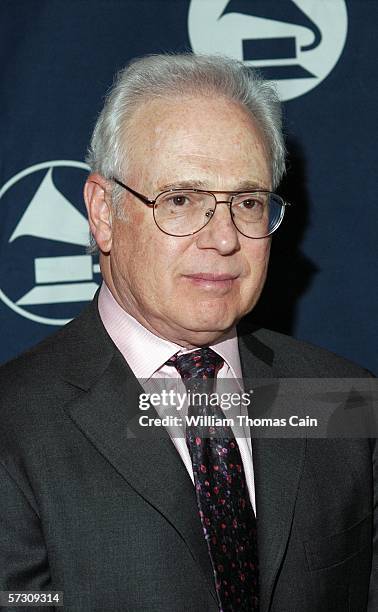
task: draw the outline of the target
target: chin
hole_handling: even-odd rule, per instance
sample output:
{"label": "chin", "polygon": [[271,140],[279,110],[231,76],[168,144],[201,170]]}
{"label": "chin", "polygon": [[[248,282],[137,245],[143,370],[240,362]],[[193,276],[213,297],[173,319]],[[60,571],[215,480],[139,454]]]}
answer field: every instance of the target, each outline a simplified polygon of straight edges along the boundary
{"label": "chin", "polygon": [[194,332],[188,332],[183,339],[183,345],[189,348],[192,347],[200,347],[213,344],[219,340],[223,335],[226,331],[217,332],[199,331]]}
{"label": "chin", "polygon": [[231,328],[239,319],[229,317],[219,318],[211,318],[209,317],[204,320],[203,318],[196,321],[192,319],[189,325],[187,320],[183,327],[187,330],[188,337],[196,340],[195,344],[205,344],[210,343],[219,338]]}

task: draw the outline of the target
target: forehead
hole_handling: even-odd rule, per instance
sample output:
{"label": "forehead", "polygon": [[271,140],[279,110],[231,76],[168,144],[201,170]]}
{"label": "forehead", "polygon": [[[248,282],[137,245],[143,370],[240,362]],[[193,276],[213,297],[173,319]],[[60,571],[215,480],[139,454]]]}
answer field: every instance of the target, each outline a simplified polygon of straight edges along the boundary
{"label": "forehead", "polygon": [[131,135],[133,143],[133,151],[130,170],[149,186],[156,187],[165,181],[188,180],[209,181],[214,189],[222,183],[222,188],[226,189],[225,181],[229,180],[231,189],[235,188],[234,183],[238,181],[254,180],[266,184],[270,183],[270,162],[264,137],[258,125],[251,115],[238,103],[214,96],[188,96],[179,98],[153,100],[143,105],[134,115],[131,127]]}

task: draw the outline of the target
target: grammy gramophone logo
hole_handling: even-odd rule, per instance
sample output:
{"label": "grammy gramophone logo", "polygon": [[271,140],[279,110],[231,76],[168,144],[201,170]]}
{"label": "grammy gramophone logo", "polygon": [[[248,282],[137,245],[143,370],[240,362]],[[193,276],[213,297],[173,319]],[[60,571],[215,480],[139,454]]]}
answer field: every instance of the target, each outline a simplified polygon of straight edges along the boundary
{"label": "grammy gramophone logo", "polygon": [[67,322],[81,310],[85,302],[91,300],[99,284],[99,265],[93,256],[86,253],[88,242],[88,225],[85,215],[82,194],[83,185],[89,168],[83,162],[59,160],[35,165],[20,172],[9,180],[0,191],[1,216],[4,221],[3,230],[0,236],[1,259],[0,264],[0,298],[7,306],[20,315],[36,322],[53,325],[61,325]]}
{"label": "grammy gramophone logo", "polygon": [[302,95],[319,85],[334,68],[343,51],[347,35],[348,17],[345,0],[191,0],[188,15],[188,31],[192,48],[195,53],[220,53],[242,61],[247,66],[258,68],[266,79],[274,82],[281,100],[286,101]]}

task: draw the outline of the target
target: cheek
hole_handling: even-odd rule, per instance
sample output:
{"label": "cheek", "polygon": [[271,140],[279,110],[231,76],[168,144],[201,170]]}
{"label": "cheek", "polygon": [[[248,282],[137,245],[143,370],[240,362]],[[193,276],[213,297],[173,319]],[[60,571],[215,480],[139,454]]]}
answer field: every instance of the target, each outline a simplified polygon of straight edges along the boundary
{"label": "cheek", "polygon": [[[145,256],[146,246],[149,240],[149,233],[151,232],[150,221],[153,221],[152,216],[151,211],[142,205],[139,206],[129,202],[125,209],[125,220],[121,220],[117,219],[113,227],[113,232],[114,244],[117,248],[118,252],[121,253],[125,261],[129,261],[132,265],[135,259],[135,263],[141,260],[141,255]],[[151,215],[150,220],[148,215]]]}
{"label": "cheek", "polygon": [[166,293],[170,285],[175,285],[175,272],[178,268],[179,263],[185,256],[185,244],[170,236],[163,234],[156,226],[152,217],[151,211],[147,210],[151,217],[147,217],[138,211],[134,213],[131,222],[118,223],[114,233],[114,239],[117,246],[117,253],[118,267],[122,269],[122,275],[129,285],[138,286],[141,293],[150,294],[155,292]]}
{"label": "cheek", "polygon": [[271,241],[268,237],[268,239],[255,240],[251,239],[249,243],[247,243],[245,250],[245,256],[248,263],[249,268],[252,275],[255,273],[257,274],[261,271],[267,266],[269,259]]}
{"label": "cheek", "polygon": [[261,287],[265,280],[269,260],[270,246],[270,239],[262,241],[256,241],[249,245],[245,252],[246,270],[246,276],[244,286],[245,291],[247,292]]}

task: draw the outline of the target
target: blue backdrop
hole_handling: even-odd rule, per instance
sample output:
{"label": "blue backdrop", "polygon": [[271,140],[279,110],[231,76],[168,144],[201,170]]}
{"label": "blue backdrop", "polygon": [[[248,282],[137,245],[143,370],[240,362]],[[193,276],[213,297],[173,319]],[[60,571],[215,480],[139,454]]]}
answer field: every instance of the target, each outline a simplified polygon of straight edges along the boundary
{"label": "blue backdrop", "polygon": [[50,334],[81,310],[101,281],[97,261],[84,250],[88,237],[81,191],[87,170],[83,161],[94,122],[115,72],[136,55],[166,51],[222,52],[259,67],[267,78],[275,81],[284,106],[290,168],[279,192],[294,204],[273,244],[270,276],[258,308],[250,315],[256,322],[328,348],[377,372],[376,329],[377,298],[376,265],[377,256],[376,205],[377,80],[375,75],[378,40],[375,30],[378,19],[378,3],[373,0],[83,0],[2,0],[0,7],[0,40],[2,76],[0,126],[1,145],[0,162],[0,311],[1,331],[0,362],[8,359]]}

